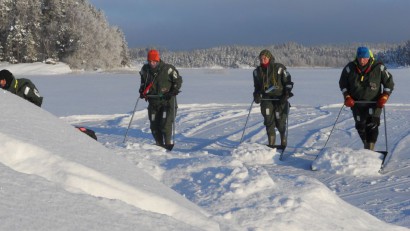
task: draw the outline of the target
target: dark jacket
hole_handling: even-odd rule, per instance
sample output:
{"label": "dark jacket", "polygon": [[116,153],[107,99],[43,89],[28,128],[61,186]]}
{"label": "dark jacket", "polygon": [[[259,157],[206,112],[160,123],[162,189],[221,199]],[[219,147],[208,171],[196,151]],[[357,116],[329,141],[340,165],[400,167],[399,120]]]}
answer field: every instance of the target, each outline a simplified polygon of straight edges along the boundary
{"label": "dark jacket", "polygon": [[266,69],[259,65],[253,72],[254,90],[254,94],[261,94],[263,98],[281,98],[284,94],[290,94],[293,87],[293,83],[291,80],[291,76],[283,64],[271,62]]}
{"label": "dark jacket", "polygon": [[172,65],[165,63],[161,60],[155,69],[152,69],[149,64],[145,64],[140,71],[141,81],[139,93],[143,92],[152,82],[152,86],[147,93],[148,96],[157,96],[157,98],[147,98],[150,100],[156,100],[160,99],[161,100],[165,98],[161,97],[166,95],[171,92],[173,95],[177,95],[180,90],[183,80],[176,68]]}
{"label": "dark jacket", "polygon": [[339,82],[339,86],[344,96],[349,95],[355,100],[372,101],[377,101],[379,97],[382,93],[386,93],[390,95],[394,88],[393,76],[389,73],[383,63],[374,61],[374,59],[370,58],[368,63],[365,67],[361,67],[356,60],[351,62],[346,65],[342,72]]}
{"label": "dark jacket", "polygon": [[23,78],[19,79],[12,78],[12,79],[11,83],[6,86],[5,90],[6,90],[23,98],[31,102],[40,107],[44,98],[40,95],[38,90],[32,82],[28,79]]}

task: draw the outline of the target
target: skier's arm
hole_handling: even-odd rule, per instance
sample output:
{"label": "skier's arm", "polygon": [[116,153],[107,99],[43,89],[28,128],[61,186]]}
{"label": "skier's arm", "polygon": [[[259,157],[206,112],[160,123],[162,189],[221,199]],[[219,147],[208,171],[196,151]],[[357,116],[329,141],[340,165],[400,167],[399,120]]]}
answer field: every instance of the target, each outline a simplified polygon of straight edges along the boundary
{"label": "skier's arm", "polygon": [[339,86],[345,100],[346,96],[350,95],[350,92],[348,80],[348,76],[350,71],[350,68],[347,64],[343,70],[340,77],[339,82]]}
{"label": "skier's arm", "polygon": [[261,94],[262,92],[262,84],[258,76],[258,72],[256,68],[253,72],[253,78],[254,86],[254,90],[253,94],[255,95],[256,94]]}
{"label": "skier's arm", "polygon": [[287,95],[289,97],[293,96],[292,91],[294,83],[291,80],[291,76],[289,72],[288,72],[286,68],[285,68],[282,73],[282,82],[284,86],[285,95]]}
{"label": "skier's arm", "polygon": [[145,89],[147,86],[147,74],[146,74],[148,70],[146,70],[146,66],[144,65],[141,69],[139,73],[140,75],[140,82],[139,93],[142,94],[142,93]]}
{"label": "skier's arm", "polygon": [[344,105],[348,107],[353,107],[355,104],[355,100],[351,97],[350,93],[351,95],[349,84],[349,78],[348,80],[349,74],[351,69],[350,68],[348,64],[343,70],[339,81],[339,86],[343,95]]}
{"label": "skier's arm", "polygon": [[32,83],[28,83],[23,86],[22,87],[24,98],[40,107],[41,107],[42,102],[43,98],[40,94],[36,87]]}
{"label": "skier's arm", "polygon": [[381,95],[379,97],[377,101],[377,107],[382,108],[383,108],[386,103],[387,102],[392,91],[394,87],[394,84],[392,75],[387,71],[386,67],[382,64],[380,67],[381,79],[381,83],[383,86],[383,91]]}
{"label": "skier's arm", "polygon": [[383,86],[383,94],[388,94],[389,96],[392,92],[394,88],[394,84],[393,77],[390,72],[388,72],[386,67],[383,65],[380,66],[381,72],[381,82]]}
{"label": "skier's arm", "polygon": [[183,82],[182,76],[181,76],[176,68],[171,65],[170,64],[170,68],[168,70],[168,75],[170,80],[172,84],[169,91],[171,93],[174,95],[176,95],[179,93],[182,86],[182,82]]}

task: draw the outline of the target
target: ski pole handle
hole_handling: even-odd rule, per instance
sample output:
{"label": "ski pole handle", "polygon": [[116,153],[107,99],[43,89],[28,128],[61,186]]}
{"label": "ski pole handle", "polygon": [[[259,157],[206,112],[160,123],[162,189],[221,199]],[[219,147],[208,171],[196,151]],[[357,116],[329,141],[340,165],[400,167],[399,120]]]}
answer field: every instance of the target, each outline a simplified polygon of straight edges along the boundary
{"label": "ski pole handle", "polygon": [[362,104],[375,104],[378,102],[374,101],[355,101],[355,103]]}
{"label": "ski pole handle", "polygon": [[147,95],[147,98],[159,98],[162,96],[158,95]]}

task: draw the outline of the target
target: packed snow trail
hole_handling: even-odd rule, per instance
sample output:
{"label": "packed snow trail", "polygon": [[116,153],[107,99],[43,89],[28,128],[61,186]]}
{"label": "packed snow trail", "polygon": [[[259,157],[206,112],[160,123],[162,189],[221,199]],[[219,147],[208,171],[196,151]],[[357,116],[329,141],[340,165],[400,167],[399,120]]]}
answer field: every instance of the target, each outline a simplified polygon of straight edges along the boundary
{"label": "packed snow trail", "polygon": [[[364,170],[363,166],[338,166],[340,173],[321,171],[313,172],[309,170],[312,162],[316,155],[321,151],[335,121],[340,105],[332,105],[313,108],[308,106],[292,105],[289,120],[288,153],[284,161],[279,161],[275,164],[268,164],[272,157],[266,156],[260,164],[273,179],[284,172],[297,176],[308,176],[317,179],[326,185],[343,199],[385,221],[409,227],[409,219],[394,220],[390,219],[392,213],[403,213],[410,208],[409,198],[402,193],[409,191],[409,162],[404,148],[410,134],[405,126],[410,105],[390,105],[387,114],[387,122],[389,126],[389,145],[394,154],[386,169],[393,172],[382,175],[376,173],[381,162],[376,157],[374,169]],[[184,159],[204,155],[208,158],[219,158],[232,155],[232,151],[238,147],[249,105],[229,105],[219,104],[195,105],[180,105],[176,122],[177,123],[176,144],[173,152],[183,156],[179,161],[163,160],[165,169],[158,168],[155,163],[161,160],[164,156],[150,155],[144,160],[133,157],[121,148],[125,146],[119,143],[126,128],[130,115],[117,115],[109,120],[88,118],[82,122],[81,116],[63,118],[69,122],[89,126],[98,132],[102,142],[139,166],[151,166],[152,170],[151,174],[188,198],[202,206],[209,206],[204,197],[208,195],[199,195],[193,191],[187,194],[188,182],[177,182],[163,174],[170,171],[175,171],[175,165],[186,165]],[[331,152],[338,152],[335,148],[350,147],[339,154],[346,157],[350,155],[362,155],[362,144],[356,132],[350,110],[344,108],[342,112],[327,146]],[[125,147],[130,150],[149,147],[153,142],[146,117],[146,110],[137,111],[130,129],[129,142]],[[258,106],[254,107],[251,112],[245,135],[243,145],[259,144],[263,145],[267,143],[265,130]],[[354,167],[368,172],[366,177],[356,177]],[[384,135],[381,131],[377,148],[383,148]],[[360,186],[360,190],[349,193],[356,185]],[[193,163],[189,161],[186,169]],[[373,198],[381,198],[375,202]],[[391,198],[395,198],[393,203]]]}

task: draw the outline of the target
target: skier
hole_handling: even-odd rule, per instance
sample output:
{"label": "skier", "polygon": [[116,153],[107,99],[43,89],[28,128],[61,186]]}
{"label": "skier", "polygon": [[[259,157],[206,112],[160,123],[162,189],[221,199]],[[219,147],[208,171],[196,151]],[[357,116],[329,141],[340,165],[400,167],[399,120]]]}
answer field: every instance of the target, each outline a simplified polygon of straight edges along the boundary
{"label": "skier", "polygon": [[40,107],[41,107],[42,102],[44,97],[40,96],[40,95],[38,90],[32,82],[28,79],[23,78],[17,79],[15,78],[11,72],[5,69],[4,69],[0,71],[0,86],[1,88],[19,96],[31,102]]}
{"label": "skier", "polygon": [[269,50],[262,50],[259,55],[260,64],[253,72],[254,90],[253,95],[255,103],[260,104],[262,114],[264,118],[264,124],[266,128],[268,139],[268,147],[275,147],[276,133],[275,128],[278,129],[280,136],[280,148],[283,149],[287,146],[286,125],[289,107],[288,99],[293,96],[292,92],[293,84],[291,80],[291,76],[284,65],[279,63],[275,63],[275,59]]}
{"label": "skier", "polygon": [[165,148],[171,151],[174,145],[172,139],[172,133],[177,107],[176,96],[179,92],[183,81],[177,69],[172,65],[166,63],[161,60],[159,52],[156,50],[151,50],[148,52],[147,59],[148,63],[143,66],[140,72],[141,79],[141,83],[139,91],[140,97],[148,101],[148,115],[150,123],[150,129],[157,145]]}
{"label": "skier", "polygon": [[[383,108],[393,90],[394,86],[393,77],[387,70],[383,63],[375,59],[371,51],[366,47],[358,47],[355,60],[348,63],[343,70],[339,82],[339,86],[343,94],[345,106],[351,108],[355,122],[355,126],[362,141],[365,149],[374,150],[375,144],[377,140],[379,132],[378,128],[380,124],[380,116]],[[355,101],[372,101],[376,103],[355,103]]]}

